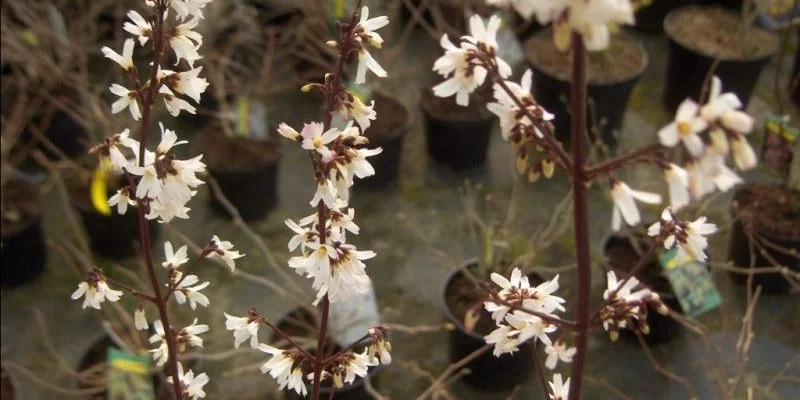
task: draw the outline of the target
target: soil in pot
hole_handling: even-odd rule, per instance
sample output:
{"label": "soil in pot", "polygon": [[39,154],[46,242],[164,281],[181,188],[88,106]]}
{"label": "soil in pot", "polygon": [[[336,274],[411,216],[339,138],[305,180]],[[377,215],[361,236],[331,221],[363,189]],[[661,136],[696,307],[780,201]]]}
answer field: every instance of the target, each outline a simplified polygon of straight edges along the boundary
{"label": "soil in pot", "polygon": [[[450,360],[455,363],[486,344],[484,337],[496,329],[496,324],[483,306],[483,302],[486,298],[486,293],[471,280],[459,269],[450,274],[445,282],[442,294],[444,298],[446,315],[455,328],[450,331]],[[527,380],[534,372],[534,365],[532,364],[530,342],[520,345],[518,352],[495,357],[490,350],[466,365],[472,372],[461,379],[479,389],[489,391],[501,391],[510,390]],[[468,332],[463,323],[465,316],[476,304],[480,304],[480,316],[474,329]],[[537,285],[543,281],[539,276],[529,276],[532,285]],[[473,272],[477,272],[477,264],[471,264],[467,267]]]}
{"label": "soil in pot", "polygon": [[[648,58],[644,48],[631,36],[623,32],[612,37],[609,49],[602,51],[589,53],[587,72],[587,124],[594,132],[598,132],[605,143],[612,146],[616,144],[616,136],[614,132],[621,129],[623,119],[631,91],[647,66]],[[557,137],[562,143],[570,143],[570,128],[569,101],[572,57],[570,53],[561,53],[556,49],[552,39],[552,27],[541,31],[524,44],[525,55],[534,72],[532,91],[535,99],[548,111],[555,115],[554,123]],[[596,139],[597,133],[591,136]]]}
{"label": "soil in pot", "polygon": [[[279,155],[277,142],[228,136],[216,131],[202,134],[196,142],[210,173],[217,181],[224,195],[237,209],[244,220],[250,221],[262,218],[277,204],[277,174]],[[230,215],[216,196],[210,195],[211,206],[223,215],[230,217]]]}
{"label": "soil in pot", "polygon": [[[774,265],[772,260],[796,272],[800,272],[800,192],[783,186],[759,183],[751,183],[742,187],[733,197],[732,213],[739,218],[734,221],[731,234],[729,253],[730,260],[738,267],[749,268],[751,260],[749,231],[770,244],[764,244],[764,254],[755,247],[755,268],[770,267]],[[771,292],[788,292],[791,288],[790,283],[779,273],[773,274],[754,274],[753,279],[754,285],[761,285],[763,290]],[[735,281],[746,284],[747,274],[731,273]],[[796,255],[788,254],[793,248]]]}
{"label": "soil in pot", "polygon": [[[318,333],[318,326],[315,318],[309,311],[303,308],[297,308],[283,317],[276,327],[286,334],[293,337],[310,337],[315,338]],[[364,389],[362,378],[357,377],[353,383],[338,389],[334,389],[330,386],[331,380],[329,379],[321,382],[320,393],[320,399],[326,399],[330,397],[332,389],[335,393],[333,395],[335,399],[352,400],[370,400],[374,398]],[[325,354],[330,356],[342,348],[329,337],[326,341],[326,347]],[[377,383],[376,376],[381,369],[378,367],[370,367],[368,374],[374,387]],[[299,400],[305,398],[292,391],[285,390],[284,398],[288,400]],[[271,345],[279,343],[285,345],[278,334],[273,334]],[[305,376],[313,372],[310,368],[303,372]],[[306,381],[310,397],[311,384]],[[314,355],[316,349],[305,349]],[[360,347],[354,351],[364,351]]]}
{"label": "soil in pot", "polygon": [[[614,272],[619,279],[623,279],[638,262],[641,257],[627,236],[610,236],[604,246],[607,263],[604,267]],[[663,303],[673,311],[682,312],[680,304],[658,260],[657,255],[653,255],[647,263],[635,276],[643,285],[648,287],[659,295]],[[672,319],[649,308],[647,322],[650,328],[650,333],[643,336],[648,344],[658,344],[668,342],[677,336],[681,330],[681,325]],[[619,336],[627,341],[638,343],[635,333],[629,329],[622,329]],[[645,250],[651,245],[652,241],[649,237],[636,237],[639,249]]]}
{"label": "soil in pot", "polygon": [[673,112],[686,97],[697,100],[708,72],[717,56],[721,60],[714,73],[722,80],[724,92],[735,92],[746,108],[763,67],[777,50],[778,41],[775,34],[756,26],[751,26],[744,36],[739,33],[740,22],[738,13],[718,7],[689,6],[674,11],[664,20],[664,29],[669,38],[670,49],[663,103]]}
{"label": "soil in pot", "polygon": [[[93,251],[105,257],[113,259],[121,259],[135,255],[139,248],[139,229],[138,210],[134,207],[129,207],[126,213],[121,216],[114,207],[110,215],[104,215],[95,209],[90,198],[90,176],[84,173],[79,175],[66,177],[71,200],[74,208],[78,213],[84,225]],[[106,198],[110,198],[122,184],[123,177],[119,176],[109,184]],[[149,231],[151,242],[155,242],[158,231],[158,224],[154,221],[149,221]]]}
{"label": "soil in pot", "polygon": [[13,384],[10,377],[7,373],[5,369],[0,369],[0,399],[7,400],[15,400],[15,392]]}
{"label": "soil in pot", "polygon": [[2,190],[2,247],[0,247],[0,257],[2,264],[2,277],[0,284],[3,288],[17,286],[32,281],[44,271],[46,263],[46,250],[41,227],[41,217],[39,205],[39,190],[31,184],[20,180],[11,180]]}
{"label": "soil in pot", "polygon": [[425,121],[428,154],[436,161],[457,170],[465,170],[482,166],[486,163],[489,141],[495,121],[494,115],[486,109],[486,104],[493,99],[492,92],[487,84],[470,95],[469,105],[465,107],[456,104],[455,97],[443,98],[434,96],[432,90],[424,90],[421,101],[421,105]]}
{"label": "soil in pot", "polygon": [[370,189],[379,189],[387,187],[397,180],[400,164],[400,159],[402,151],[403,140],[408,130],[408,111],[401,103],[383,94],[377,93],[373,96],[375,103],[374,109],[378,116],[366,131],[366,136],[370,139],[369,148],[382,147],[382,152],[368,159],[375,170],[376,174],[359,181],[355,186]]}

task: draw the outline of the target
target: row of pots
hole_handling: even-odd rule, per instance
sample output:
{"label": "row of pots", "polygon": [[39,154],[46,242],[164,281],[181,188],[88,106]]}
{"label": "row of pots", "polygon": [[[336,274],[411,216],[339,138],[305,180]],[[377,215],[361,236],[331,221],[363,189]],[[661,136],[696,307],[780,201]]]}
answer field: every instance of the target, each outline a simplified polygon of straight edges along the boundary
{"label": "row of pots", "polygon": [[[769,224],[776,202],[794,202],[793,212],[800,210],[800,193],[784,187],[764,184],[751,184],[745,186],[735,194],[732,200],[731,212],[740,217],[734,222],[731,233],[728,259],[738,266],[749,266],[751,257],[755,259],[756,268],[771,266],[770,259],[789,267],[791,271],[800,272],[800,263],[797,258],[800,253],[800,225],[791,226],[792,222],[784,223],[782,229]],[[492,323],[490,314],[481,308],[482,313],[476,328],[468,331],[463,324],[465,312],[472,305],[484,300],[482,290],[475,287],[474,283],[467,279],[461,269],[456,269],[447,276],[442,287],[441,299],[445,315],[455,328],[450,333],[450,361],[457,362],[485,345],[484,336],[494,329],[494,325],[481,326],[480,320]],[[524,344],[517,353],[496,357],[488,351],[464,366],[472,371],[461,379],[479,389],[491,391],[507,391],[526,381],[534,372],[530,344]],[[603,269],[613,271],[619,276],[626,276],[640,256],[628,236],[610,235],[603,244],[605,259]],[[659,294],[663,302],[673,311],[681,312],[681,305],[666,276],[658,259],[655,254],[635,276],[644,285]],[[683,329],[682,325],[671,318],[655,312],[649,312],[646,320],[651,332],[643,337],[649,345],[657,345],[669,342],[678,336]],[[780,274],[753,274],[753,287],[761,286],[765,293],[785,293],[791,289],[790,283]],[[751,253],[748,232],[751,228],[758,237],[786,250],[770,247]],[[631,330],[622,329],[619,337],[632,344],[637,344],[638,340]],[[748,275],[739,273],[730,273],[735,282],[744,285]],[[638,248],[649,246],[650,238],[645,236],[636,239]],[[529,276],[532,287],[544,281],[535,273]],[[467,262],[463,268],[472,269],[478,265],[474,262]]]}

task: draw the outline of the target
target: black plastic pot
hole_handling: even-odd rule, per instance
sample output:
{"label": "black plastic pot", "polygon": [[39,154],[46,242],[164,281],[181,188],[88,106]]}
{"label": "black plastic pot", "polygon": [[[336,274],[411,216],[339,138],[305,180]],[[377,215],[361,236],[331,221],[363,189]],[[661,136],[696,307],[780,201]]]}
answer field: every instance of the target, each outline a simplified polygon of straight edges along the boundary
{"label": "black plastic pot", "polygon": [[[689,97],[696,100],[704,83],[707,74],[717,55],[703,54],[680,43],[670,32],[670,21],[678,14],[701,8],[700,6],[689,6],[675,10],[668,15],[664,21],[664,29],[669,39],[669,54],[663,101],[665,105],[670,111],[674,112],[682,101]],[[723,83],[725,92],[733,92],[739,97],[745,109],[749,102],[761,71],[777,49],[777,38],[775,38],[773,47],[762,56],[749,59],[728,59],[722,58],[714,74],[719,77]],[[761,29],[755,26],[751,29]],[[769,33],[774,37],[774,33]]]}
{"label": "black plastic pot", "polygon": [[[530,342],[526,342],[520,346],[517,352],[496,357],[490,349],[464,366],[472,371],[462,378],[465,382],[478,389],[488,391],[503,391],[510,390],[527,380],[533,373]],[[451,362],[457,362],[482,347],[486,344],[484,337],[476,332],[468,332],[461,321],[454,314],[447,305],[447,296],[454,279],[462,274],[461,270],[457,269],[448,274],[441,288],[442,307],[444,314],[454,327],[449,333],[449,354]]]}
{"label": "black plastic pot", "polygon": [[[660,274],[662,268],[656,256],[642,268],[645,269],[635,276],[640,282],[658,294],[662,302],[673,311],[682,312],[680,304],[666,276]],[[669,342],[678,336],[682,330],[682,326],[670,317],[661,314],[652,309],[648,309],[647,323],[650,328],[649,334],[643,336],[646,342],[651,345],[655,345]],[[635,252],[628,237],[611,235],[604,242],[603,247],[606,260],[608,260],[607,250],[617,245]],[[635,333],[629,329],[620,329],[619,336],[625,341],[639,344]],[[618,279],[623,279],[627,274],[627,270],[614,269],[606,262],[604,266],[605,271],[614,270]],[[642,272],[658,271],[659,277],[655,282],[642,276]],[[632,268],[634,264],[627,267]]]}
{"label": "black plastic pot", "polygon": [[[74,200],[74,207],[78,212],[86,230],[93,251],[105,257],[113,259],[122,259],[136,254],[139,248],[139,231],[138,210],[130,207],[124,215],[119,215],[114,207],[110,216],[103,215],[88,206]],[[149,230],[151,242],[155,244],[155,238],[158,232],[158,222],[149,220]]]}
{"label": "black plastic pot", "polygon": [[422,107],[424,118],[428,154],[437,162],[457,170],[467,170],[485,165],[487,157],[490,138],[495,121],[493,114],[486,115],[472,114],[466,112],[450,114],[446,117],[432,112],[430,103],[423,100]]}
{"label": "black plastic pot", "polygon": [[[746,232],[746,227],[741,218],[735,218],[731,230],[729,253],[729,258],[735,266],[747,268],[751,263],[751,256],[749,238]],[[796,257],[765,246],[764,250],[768,256],[759,251],[755,251],[755,268],[764,268],[774,266],[770,259],[776,262],[789,267],[792,271],[800,272],[800,260]],[[753,287],[760,285],[764,291],[774,293],[786,293],[790,291],[791,287],[790,283],[780,273],[768,274],[753,274]],[[796,254],[800,254],[800,237],[790,237],[766,230],[756,229],[756,235],[780,247],[795,250]],[[747,284],[747,274],[730,273],[731,277],[740,284]],[[741,201],[743,192],[739,190],[733,197],[734,202]],[[731,207],[732,213],[736,214],[736,205]]]}
{"label": "black plastic pot", "polygon": [[[587,126],[594,126],[596,122],[605,121],[600,132],[602,140],[609,146],[615,146],[617,141],[614,131],[621,129],[623,119],[632,90],[644,72],[648,64],[648,59],[646,51],[640,43],[636,42],[638,48],[641,52],[643,63],[633,75],[622,77],[615,81],[599,83],[587,82]],[[534,97],[544,108],[555,116],[553,121],[555,128],[556,137],[563,143],[571,143],[571,118],[569,112],[570,82],[545,71],[529,59],[528,61],[534,73],[532,90]],[[552,36],[552,30],[548,29],[536,34]]]}
{"label": "black plastic pot", "polygon": [[382,153],[367,158],[375,170],[375,175],[359,180],[355,187],[376,190],[386,188],[396,181],[399,172],[403,141],[408,131],[408,111],[402,104],[386,96],[376,96],[376,112],[380,115],[384,115],[384,111],[400,114],[400,118],[403,122],[397,127],[388,132],[382,130],[383,126],[376,123],[365,132],[370,141],[368,148],[382,147]]}
{"label": "black plastic pot", "polygon": [[663,24],[664,19],[669,13],[675,9],[689,4],[702,3],[700,0],[653,0],[650,4],[635,11],[635,29],[648,34],[659,35],[664,33]]}
{"label": "black plastic pot", "polygon": [[2,276],[0,284],[4,287],[15,287],[32,281],[44,271],[46,263],[46,250],[41,225],[41,219],[38,214],[19,230],[5,234],[2,238],[2,247],[0,247],[0,260],[2,267]]}
{"label": "black plastic pot", "polygon": [[[209,168],[209,172],[217,181],[223,194],[238,210],[242,218],[246,221],[256,220],[264,217],[277,204],[277,176],[278,162],[276,161],[267,165],[263,165],[244,170],[221,170]],[[222,214],[230,217],[230,215],[222,204],[213,194],[210,198],[212,207]]]}

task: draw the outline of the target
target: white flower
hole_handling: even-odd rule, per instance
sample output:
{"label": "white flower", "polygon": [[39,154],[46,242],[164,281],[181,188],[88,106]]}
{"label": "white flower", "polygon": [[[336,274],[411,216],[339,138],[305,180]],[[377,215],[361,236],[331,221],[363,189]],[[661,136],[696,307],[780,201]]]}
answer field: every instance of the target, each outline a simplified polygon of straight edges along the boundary
{"label": "white flower", "polygon": [[697,116],[698,110],[698,105],[690,99],[686,99],[681,103],[676,112],[675,119],[671,123],[659,130],[658,135],[661,144],[668,147],[674,147],[679,141],[683,141],[683,144],[693,157],[697,157],[702,154],[704,145],[698,134],[709,126],[706,120]]}
{"label": "white flower", "polygon": [[729,110],[722,114],[720,121],[721,125],[728,129],[741,134],[746,134],[752,131],[755,122],[748,114],[742,111],[734,110]]}
{"label": "white flower", "polygon": [[392,358],[390,353],[392,348],[391,344],[387,338],[388,330],[386,327],[380,326],[372,327],[368,330],[368,335],[373,339],[368,348],[367,354],[370,358],[370,362],[376,365],[380,362],[380,364],[387,365],[391,364]]}
{"label": "white flower", "polygon": [[[522,275],[521,269],[515,267],[512,272],[510,281],[501,275],[493,272],[490,279],[503,289],[496,295],[505,301],[514,303],[518,303],[527,309],[548,314],[553,314],[556,310],[565,311],[563,304],[565,300],[552,294],[559,289],[558,274],[552,280],[543,282],[535,288],[531,288],[528,277]],[[484,303],[486,310],[492,313],[492,317],[498,325],[502,320],[511,309],[509,306],[489,301]]]}
{"label": "white flower", "polygon": [[689,175],[687,171],[675,164],[669,164],[667,168],[663,170],[664,176],[667,182],[671,208],[676,211],[688,204],[690,200],[689,191]]}
{"label": "white flower", "polygon": [[506,353],[512,353],[518,350],[519,340],[517,339],[518,335],[511,333],[514,332],[509,325],[499,325],[497,328],[484,338],[486,343],[495,345],[493,352],[494,355],[498,357]]}
{"label": "white flower", "polygon": [[191,98],[196,102],[199,103],[202,95],[209,85],[207,79],[198,77],[200,72],[202,71],[202,67],[198,67],[182,72],[176,72],[169,70],[160,70],[160,79],[168,78],[170,88],[177,92],[185,95]]}
{"label": "white flower", "polygon": [[162,366],[168,361],[169,357],[168,346],[165,337],[165,333],[163,325],[160,320],[156,320],[153,324],[156,333],[149,338],[149,342],[153,344],[160,342],[159,346],[154,349],[148,350],[150,352],[157,366]]}
{"label": "white flower", "polygon": [[[199,291],[209,286],[209,282],[205,282],[197,286],[191,287],[199,282],[199,278],[195,275],[187,275],[175,289],[174,293],[176,300],[179,304],[184,304],[188,299],[191,309],[195,310],[198,303],[206,308],[209,304],[209,298]],[[181,280],[181,273],[177,273],[175,277],[175,281]]]}
{"label": "white flower", "polygon": [[369,366],[377,365],[377,361],[370,358],[367,353],[367,348],[362,354],[349,352],[341,356],[336,361],[335,360],[323,376],[323,378],[331,377],[336,388],[340,388],[347,384],[353,383],[356,377],[363,377],[367,375]]}
{"label": "white flower", "polygon": [[303,256],[299,256],[293,257],[288,260],[289,267],[295,269],[298,274],[304,274],[308,277],[320,281],[319,286],[321,282],[328,279],[330,275],[330,257],[338,257],[336,250],[331,246],[326,244],[322,245],[315,243],[309,244],[309,248],[313,249],[313,251]]}
{"label": "white flower", "polygon": [[520,345],[532,338],[540,340],[546,345],[551,345],[551,341],[547,334],[556,331],[557,327],[544,321],[539,317],[528,314],[518,310],[505,316],[505,320],[509,325],[500,324],[496,330],[492,332],[484,338],[487,344],[496,344],[493,353],[496,357],[506,353],[512,353],[518,350]]}
{"label": "white flower", "polygon": [[690,171],[690,186],[695,197],[698,198],[713,191],[715,187],[721,191],[725,192],[729,190],[734,186],[743,182],[742,178],[725,165],[725,160],[723,156],[712,151],[707,151],[699,161],[699,164],[693,167]]}
{"label": "white flower", "polygon": [[134,313],[134,325],[136,329],[141,331],[146,330],[149,328],[143,307],[140,305]]}
{"label": "white flower", "polygon": [[590,0],[586,1],[573,1],[570,6],[568,22],[572,28],[580,33],[588,51],[602,50],[608,47],[610,35],[609,24],[632,25],[634,21],[633,8],[629,0]]}
{"label": "white flower", "polygon": [[370,101],[369,106],[365,105],[359,97],[349,93],[347,101],[340,102],[340,114],[345,117],[349,115],[350,117],[354,119],[361,129],[363,131],[367,129],[371,124],[371,120],[375,120],[377,115],[374,109],[375,100]]}
{"label": "white flower", "polygon": [[623,182],[614,180],[612,183],[611,194],[614,204],[612,215],[612,230],[618,230],[621,226],[621,218],[627,224],[632,226],[638,224],[641,219],[640,213],[635,203],[635,199],[649,204],[657,204],[661,203],[661,196],[657,194],[648,192],[633,190],[628,185]]}
{"label": "white flower", "polygon": [[159,155],[163,155],[169,152],[173,146],[189,143],[185,140],[178,141],[176,132],[169,129],[165,129],[163,124],[160,121],[159,124],[161,131],[162,137],[157,147],[157,152]]}
{"label": "white flower", "polygon": [[126,21],[123,25],[123,29],[135,36],[137,36],[141,46],[144,46],[152,33],[152,25],[137,12],[132,10],[127,13],[128,18],[134,23]]}
{"label": "white flower", "polygon": [[670,249],[677,244],[678,248],[676,259],[680,262],[691,259],[701,261],[701,262],[706,260],[705,250],[708,245],[707,240],[705,236],[715,233],[717,229],[716,225],[706,222],[706,217],[701,217],[693,222],[689,223],[673,220],[671,209],[665,209],[661,216],[661,220],[655,223],[648,228],[648,235],[653,236],[659,236],[666,227],[668,235],[664,240],[664,248]]}
{"label": "white flower", "polygon": [[117,206],[118,213],[122,215],[126,213],[128,206],[132,206],[136,204],[130,197],[130,194],[126,186],[124,188],[117,190],[117,192],[108,199],[107,203],[110,207]]}
{"label": "white flower", "polygon": [[374,59],[366,49],[363,42],[365,41],[374,47],[379,48],[381,47],[383,40],[375,31],[385,26],[389,23],[388,17],[384,16],[369,18],[369,12],[368,7],[364,6],[361,10],[360,20],[354,29],[360,47],[358,53],[358,64],[355,84],[361,84],[365,82],[367,68],[379,77],[386,77],[387,73]]}
{"label": "white flower", "polygon": [[132,39],[127,39],[123,45],[123,50],[122,55],[118,54],[113,50],[105,46],[101,48],[101,50],[106,58],[108,58],[116,62],[125,71],[130,71],[133,67],[133,63],[132,59],[133,51],[135,44]]}
{"label": "white flower", "polygon": [[80,283],[77,289],[72,293],[71,297],[74,301],[84,296],[84,300],[82,306],[83,309],[90,307],[97,309],[101,309],[100,303],[107,301],[115,302],[119,300],[123,293],[123,292],[111,289],[102,276],[95,277],[91,276],[88,280]]}
{"label": "white flower", "polygon": [[235,341],[234,342],[234,347],[237,348],[249,338],[250,340],[250,346],[253,348],[259,348],[258,336],[259,322],[257,319],[246,317],[238,317],[229,315],[225,312],[226,322],[226,329],[233,331]]}
{"label": "white flower", "polygon": [[559,360],[566,363],[571,363],[574,355],[578,350],[574,347],[567,347],[566,343],[560,340],[555,342],[552,346],[545,346],[545,352],[547,355],[545,366],[550,369],[554,369],[556,366]]}
{"label": "white flower", "polygon": [[[193,371],[191,370],[184,373],[183,367],[181,363],[178,363],[178,373],[180,381],[183,387],[184,394],[191,400],[201,398],[205,398],[206,394],[203,390],[203,388],[210,380],[206,373],[202,373],[195,376]],[[171,375],[167,380],[170,384],[173,382]]]}
{"label": "white flower", "polygon": [[719,154],[723,155],[727,155],[729,152],[728,134],[725,130],[718,127],[714,127],[709,130],[709,137],[711,145],[711,148]]}
{"label": "white flower", "polygon": [[[530,128],[534,128],[534,132],[540,137],[544,136],[540,131],[533,126],[533,122],[526,114],[522,113],[520,108],[515,101],[500,84],[495,84],[493,88],[496,102],[487,104],[487,109],[499,117],[502,137],[508,141],[519,126]],[[543,108],[536,104],[531,94],[532,78],[532,72],[529,68],[522,76],[520,84],[510,81],[505,82],[506,86],[513,92],[514,97],[520,101],[534,116],[538,110],[541,110],[542,120],[549,121],[553,119],[554,115],[548,112]]]}
{"label": "white flower", "polygon": [[[636,291],[632,291],[639,285],[639,281],[636,277],[631,277],[620,287],[621,281],[617,279],[616,274],[612,271],[607,271],[607,288],[604,292],[603,296],[604,300],[615,301],[620,301],[628,303],[634,303],[639,301],[648,296],[654,295],[649,288],[643,288]],[[611,295],[615,290],[617,291],[613,298],[609,299]]]}
{"label": "white flower", "polygon": [[300,133],[295,130],[285,123],[281,123],[277,129],[278,133],[291,140],[297,140],[301,137]]}
{"label": "white flower", "polygon": [[[179,351],[182,352],[186,350],[187,345],[193,347],[203,347],[203,339],[196,335],[209,331],[209,326],[204,324],[197,324],[196,318],[191,325],[187,326],[175,334],[175,341]],[[168,347],[166,339],[164,327],[160,319],[153,322],[155,333],[149,339],[149,343],[154,344],[160,342],[160,344],[154,349],[149,350],[152,354],[157,366],[162,366],[168,361],[169,357]]]}
{"label": "white flower", "polygon": [[315,282],[312,286],[318,290],[317,297],[317,303],[327,293],[331,303],[347,300],[368,292],[370,284],[370,279],[365,271],[366,265],[361,261],[375,257],[376,253],[372,251],[358,251],[354,246],[347,244],[341,244],[338,249],[338,256],[330,263],[330,275],[326,278]]}
{"label": "white flower", "polygon": [[175,252],[172,245],[169,241],[164,241],[164,247],[165,261],[161,263],[163,267],[166,268],[170,267],[175,268],[179,267],[187,262],[188,262],[187,251],[187,245],[182,246]]}
{"label": "white flower", "polygon": [[[712,84],[709,93],[709,101],[700,109],[700,114],[706,121],[713,122],[721,118],[727,113],[741,108],[742,104],[737,95],[731,92],[725,93],[721,93],[722,89],[722,85],[721,81],[718,77],[714,76],[712,80]],[[737,117],[728,117],[734,121],[733,127],[743,128],[734,122],[741,122],[743,122]],[[747,133],[741,130],[740,133]]]}
{"label": "white flower", "polygon": [[169,38],[170,46],[174,51],[177,59],[176,64],[182,59],[186,60],[190,67],[193,66],[194,62],[202,58],[198,53],[198,49],[202,42],[202,36],[198,33],[192,30],[197,26],[199,18],[195,17],[186,22],[173,27],[172,34]]}
{"label": "white flower", "polygon": [[272,347],[265,344],[259,344],[258,349],[273,356],[268,361],[261,366],[261,372],[265,374],[269,372],[270,376],[277,380],[279,384],[279,389],[282,390],[287,387],[292,390],[303,396],[307,395],[307,389],[303,379],[303,374],[300,366],[294,367],[295,361],[290,352]]}
{"label": "white flower", "polygon": [[215,246],[215,250],[208,256],[216,256],[223,260],[228,267],[233,271],[235,268],[235,261],[233,261],[246,255],[241,254],[237,251],[232,250],[233,246],[232,242],[226,241],[222,241],[215,235],[212,239],[211,243]]}
{"label": "white flower", "polygon": [[182,109],[192,114],[196,114],[196,108],[186,101],[174,95],[170,88],[166,86],[161,86],[159,93],[163,95],[164,102],[167,109],[169,113],[173,116],[178,116]]}
{"label": "white flower", "polygon": [[[213,0],[169,0],[169,3],[176,13],[176,18],[180,20],[184,20],[189,17],[203,18],[203,14],[202,9]],[[153,0],[146,0],[151,1]]]}
{"label": "white flower", "polygon": [[738,169],[743,170],[749,170],[753,168],[757,165],[757,157],[753,149],[745,138],[741,135],[734,135],[730,140],[730,148],[731,148],[734,161]]}
{"label": "white flower", "polygon": [[109,90],[120,98],[113,103],[112,104],[112,113],[115,114],[129,107],[132,118],[137,121],[141,118],[141,114],[138,102],[138,96],[137,92],[128,89],[118,84],[115,83],[110,86]]}
{"label": "white flower", "polygon": [[317,183],[317,188],[313,197],[311,201],[309,202],[311,206],[317,206],[321,200],[327,207],[332,208],[335,206],[335,200],[337,195],[337,191],[330,179],[325,179]]}
{"label": "white flower", "polygon": [[562,382],[562,378],[561,374],[557,373],[553,375],[553,381],[549,382],[552,392],[550,395],[550,400],[566,400],[569,398],[570,378],[568,378]]}
{"label": "white flower", "polygon": [[331,152],[327,145],[336,139],[339,135],[338,129],[332,128],[324,132],[323,131],[323,124],[319,123],[306,123],[301,133],[303,139],[301,146],[303,149],[316,151],[324,157],[330,155]]}

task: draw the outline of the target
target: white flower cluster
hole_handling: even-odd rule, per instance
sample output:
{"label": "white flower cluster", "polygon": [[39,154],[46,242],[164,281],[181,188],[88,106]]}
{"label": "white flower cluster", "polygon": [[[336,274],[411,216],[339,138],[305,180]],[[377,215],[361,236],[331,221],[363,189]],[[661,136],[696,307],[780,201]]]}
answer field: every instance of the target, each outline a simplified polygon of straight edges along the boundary
{"label": "white flower cluster", "polygon": [[671,173],[672,177],[666,176],[672,192],[674,186],[676,192],[689,192],[672,200],[672,209],[677,210],[688,202],[689,194],[693,198],[697,199],[716,190],[727,191],[743,181],[735,172],[726,166],[726,158],[731,154],[737,169],[748,170],[757,166],[757,158],[754,151],[745,138],[753,129],[754,121],[748,114],[741,110],[742,104],[734,92],[722,93],[722,83],[718,77],[713,77],[708,101],[702,106],[690,99],[686,99],[679,105],[674,120],[660,130],[658,136],[662,146],[673,147],[682,144],[690,159],[684,170],[674,165],[664,173]]}
{"label": "white flower cluster", "polygon": [[554,38],[557,48],[564,51],[570,48],[570,35],[573,30],[581,34],[586,48],[591,51],[603,50],[608,47],[610,35],[609,25],[632,25],[634,21],[634,12],[630,0],[551,0],[547,1],[537,0],[487,0],[487,4],[502,7],[510,7],[517,11],[524,19],[529,19],[534,15],[539,23],[543,25],[554,22]]}
{"label": "white flower cluster", "polygon": [[123,293],[120,291],[111,289],[108,284],[104,275],[101,269],[95,268],[88,276],[86,280],[80,283],[75,291],[70,297],[74,300],[84,297],[82,308],[91,307],[95,309],[101,309],[101,303],[107,300],[113,302],[119,301]]}
{"label": "white flower cluster", "polygon": [[705,217],[701,217],[692,222],[679,221],[675,219],[671,210],[668,208],[662,211],[661,220],[655,223],[648,228],[648,236],[659,237],[664,238],[664,248],[669,249],[677,245],[678,251],[676,258],[678,262],[689,260],[705,261],[707,258],[705,254],[705,250],[708,245],[706,236],[716,232],[717,228],[715,224],[707,223]]}
{"label": "white flower cluster", "polygon": [[[313,280],[312,286],[317,292],[317,302],[327,294],[331,302],[345,300],[366,292],[370,283],[363,261],[374,257],[375,253],[371,251],[360,251],[346,242],[346,233],[358,234],[359,228],[353,221],[355,210],[347,207],[350,187],[354,184],[354,177],[362,178],[374,175],[374,169],[366,158],[382,152],[380,148],[372,149],[363,148],[369,141],[358,129],[349,124],[343,129],[332,128],[324,132],[322,123],[307,123],[299,133],[284,123],[277,129],[282,135],[299,143],[301,147],[320,154],[317,175],[317,189],[310,203],[314,207],[324,206],[330,217],[325,219],[325,227],[320,228],[319,211],[302,219],[298,223],[286,219],[286,224],[296,235],[289,241],[289,249],[293,251],[300,248],[301,256],[292,257],[288,262],[291,268]],[[320,241],[321,231],[325,235]]]}
{"label": "white flower cluster", "polygon": [[445,54],[434,62],[433,70],[442,75],[447,80],[433,87],[434,94],[439,97],[449,97],[455,95],[457,104],[467,106],[469,102],[469,94],[473,92],[484,83],[488,71],[496,69],[502,78],[507,78],[512,72],[510,66],[500,58],[496,56],[498,45],[496,37],[501,21],[499,17],[493,15],[485,26],[479,15],[474,15],[469,19],[470,35],[461,36],[459,46],[454,45],[445,33],[439,42],[445,50]]}
{"label": "white flower cluster", "polygon": [[[185,372],[181,363],[178,363],[178,373],[183,390],[183,395],[192,400],[206,397],[206,394],[202,388],[211,380],[206,373],[201,373],[195,376],[194,372],[191,369]],[[173,382],[171,375],[167,380],[170,384]]]}
{"label": "white flower cluster", "polygon": [[[555,318],[558,311],[565,311],[563,304],[565,300],[553,294],[559,289],[558,275],[551,280],[532,288],[528,277],[523,275],[520,269],[513,268],[510,280],[497,273],[491,274],[491,280],[502,289],[495,296],[503,302],[488,301],[484,303],[485,309],[490,312],[498,328],[485,337],[485,342],[495,345],[493,355],[498,356],[519,350],[519,346],[533,338],[531,345],[535,347],[537,339],[543,343],[547,356],[545,364],[548,369],[555,369],[558,362],[571,363],[576,350],[560,340],[553,342],[548,335],[557,331],[558,326],[532,313]],[[560,374],[554,374],[554,381],[551,385],[552,392],[551,399],[566,399],[569,382],[562,384]]]}
{"label": "white flower cluster", "polygon": [[381,48],[383,41],[382,37],[375,31],[389,24],[389,20],[387,16],[382,16],[369,18],[369,12],[368,7],[363,6],[360,15],[360,20],[354,28],[352,32],[354,36],[358,54],[358,66],[355,80],[355,84],[361,84],[366,82],[366,71],[369,70],[379,77],[386,77],[387,73],[376,61],[367,50],[365,43],[377,48]]}
{"label": "white flower cluster", "polygon": [[[486,342],[495,344],[494,352],[496,356],[517,351],[520,345],[532,338],[541,341],[548,350],[548,354],[556,354],[556,359],[571,360],[571,351],[563,347],[555,347],[548,334],[556,331],[558,327],[540,317],[519,309],[513,309],[511,305],[545,315],[556,317],[556,311],[565,311],[563,304],[565,300],[553,294],[559,289],[558,276],[535,287],[531,287],[528,277],[522,275],[521,269],[513,268],[510,281],[498,273],[491,274],[491,280],[502,288],[496,295],[503,303],[488,301],[484,303],[485,309],[492,313],[492,318],[499,327],[485,338]],[[547,363],[555,367],[556,360],[550,359]]]}
{"label": "white flower cluster", "polygon": [[[203,347],[203,339],[196,335],[209,331],[209,326],[204,324],[197,324],[197,318],[191,324],[174,333],[176,343],[178,346],[178,350],[181,354],[186,351],[187,347]],[[151,344],[159,343],[155,349],[149,350],[156,362],[156,366],[162,366],[168,361],[169,357],[168,347],[165,330],[160,319],[153,322],[155,333],[148,339]]]}
{"label": "white flower cluster", "polygon": [[609,332],[612,341],[617,341],[619,330],[623,328],[638,330],[645,334],[649,334],[649,327],[647,321],[648,307],[655,309],[658,313],[668,314],[668,308],[662,303],[658,294],[645,287],[636,290],[640,283],[634,276],[626,280],[618,280],[614,271],[608,271],[607,276],[607,288],[604,292],[603,297],[606,303],[599,313],[599,317],[605,330]]}

